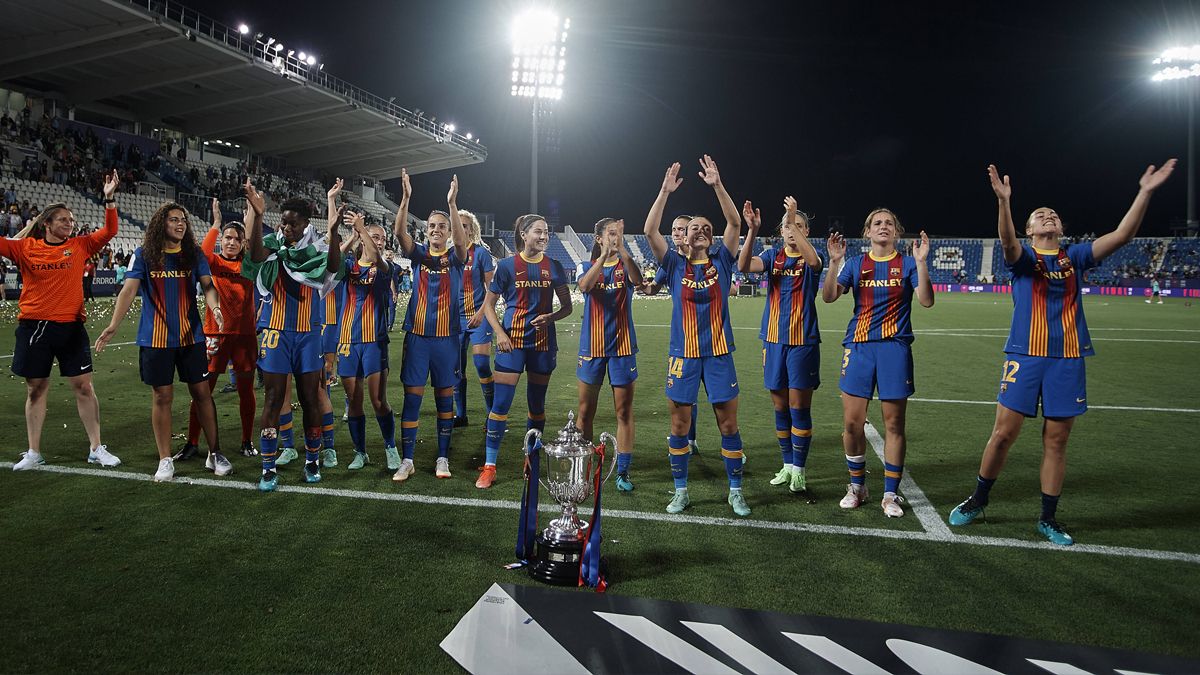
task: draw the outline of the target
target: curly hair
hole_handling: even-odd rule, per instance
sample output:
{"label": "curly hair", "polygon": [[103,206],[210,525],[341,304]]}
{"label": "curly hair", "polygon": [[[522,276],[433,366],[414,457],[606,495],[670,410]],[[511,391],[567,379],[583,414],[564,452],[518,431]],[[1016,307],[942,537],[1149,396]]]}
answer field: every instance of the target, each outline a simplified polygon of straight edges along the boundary
{"label": "curly hair", "polygon": [[164,254],[163,250],[166,243],[166,226],[169,213],[174,210],[178,210],[184,213],[189,219],[189,223],[185,230],[181,243],[180,264],[181,269],[191,269],[196,263],[198,256],[198,248],[190,224],[190,217],[186,208],[177,202],[168,202],[160,206],[151,217],[147,225],[143,241],[142,252],[148,269],[162,269],[164,265]]}

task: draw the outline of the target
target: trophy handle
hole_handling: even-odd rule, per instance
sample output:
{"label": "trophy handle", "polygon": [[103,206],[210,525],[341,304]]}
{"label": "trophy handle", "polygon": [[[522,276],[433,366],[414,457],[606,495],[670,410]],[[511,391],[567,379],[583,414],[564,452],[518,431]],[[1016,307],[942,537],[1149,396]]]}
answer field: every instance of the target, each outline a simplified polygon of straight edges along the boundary
{"label": "trophy handle", "polygon": [[[531,454],[534,450],[535,445],[541,440],[542,434],[537,428],[530,428],[527,432],[524,438],[523,450],[525,455]],[[543,479],[539,476],[538,483],[549,492],[549,488]]]}
{"label": "trophy handle", "polygon": [[617,465],[616,461],[617,449],[616,444],[617,442],[614,436],[607,432],[602,432],[599,438],[601,443],[612,449],[612,459],[610,469],[602,482],[606,483],[615,471]]}

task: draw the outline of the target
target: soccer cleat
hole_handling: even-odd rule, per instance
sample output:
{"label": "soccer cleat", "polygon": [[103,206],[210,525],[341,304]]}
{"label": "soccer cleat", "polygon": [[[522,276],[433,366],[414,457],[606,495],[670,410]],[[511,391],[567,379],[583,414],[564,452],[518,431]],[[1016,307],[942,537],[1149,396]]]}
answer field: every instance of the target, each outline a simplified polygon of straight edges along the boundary
{"label": "soccer cleat", "polygon": [[950,514],[949,519],[949,524],[953,526],[960,526],[969,524],[983,513],[984,506],[979,504],[973,494],[954,508]]}
{"label": "soccer cleat", "polygon": [[344,412],[342,417],[341,418],[342,422],[347,422],[348,420],[348,412]]}
{"label": "soccer cleat", "polygon": [[121,465],[121,460],[107,450],[107,446],[102,444],[98,446],[93,450],[89,452],[88,459],[88,463],[97,463],[104,467],[115,467]]}
{"label": "soccer cleat", "polygon": [[476,487],[480,489],[486,489],[491,488],[496,478],[496,469],[495,465],[485,465],[481,470],[480,474],[475,484]]}
{"label": "soccer cleat", "polygon": [[385,451],[387,466],[388,471],[395,471],[399,469],[401,464],[401,459],[399,451],[394,447],[387,447]]}
{"label": "soccer cleat", "polygon": [[278,479],[278,474],[274,471],[267,471],[261,475],[258,485],[258,490],[265,492],[270,492],[276,490]]}
{"label": "soccer cleat", "polygon": [[317,483],[321,481],[320,466],[318,462],[305,462],[304,469],[304,475],[306,483]]}
{"label": "soccer cleat", "polygon": [[1038,524],[1038,531],[1052,543],[1061,546],[1070,546],[1074,544],[1074,540],[1061,526],[1057,521],[1052,519],[1048,521],[1044,520],[1040,520]]}
{"label": "soccer cleat", "polygon": [[630,492],[634,490],[634,486],[627,473],[619,473],[616,477],[616,486],[619,492]]}
{"label": "soccer cleat", "polygon": [[751,509],[746,503],[744,496],[740,490],[731,490],[727,500],[736,515],[743,517],[751,515]]}
{"label": "soccer cleat", "polygon": [[232,464],[229,461],[223,454],[209,452],[206,462],[206,468],[213,471],[218,476],[222,476],[229,475],[233,470]]}
{"label": "soccer cleat", "polygon": [[220,389],[219,392],[224,394],[236,392],[237,390],[236,384],[232,382],[229,382]]}
{"label": "soccer cleat", "polygon": [[368,453],[355,451],[355,457],[349,464],[347,468],[350,470],[358,470],[363,468],[369,460]]}
{"label": "soccer cleat", "polygon": [[838,505],[844,509],[850,509],[859,507],[868,497],[868,491],[865,484],[859,485],[851,483],[848,486],[847,492]]}
{"label": "soccer cleat", "polygon": [[789,490],[793,493],[801,493],[806,492],[807,488],[806,481],[806,476],[803,469],[793,469],[789,485]]}
{"label": "soccer cleat", "polygon": [[666,508],[666,512],[672,514],[679,514],[690,505],[690,499],[686,488],[677,488],[671,500]]}
{"label": "soccer cleat", "polygon": [[323,460],[322,463],[325,468],[333,468],[338,466],[338,462],[336,452],[334,448],[327,448],[322,451]]}
{"label": "soccer cleat", "polygon": [[699,448],[698,443],[694,440],[690,440],[688,443],[691,455],[699,455]]}
{"label": "soccer cleat", "polygon": [[172,480],[174,475],[173,458],[167,457],[161,459],[156,472],[153,477],[154,482],[167,482]]}
{"label": "soccer cleat", "polygon": [[13,471],[18,471],[29,470],[41,465],[45,465],[45,460],[40,453],[31,449],[22,454],[22,459],[13,466]]}
{"label": "soccer cleat", "polygon": [[240,451],[241,455],[248,457],[258,456],[259,452],[249,440],[242,443]]}
{"label": "soccer cleat", "polygon": [[746,454],[744,447],[741,452],[742,452],[742,454],[741,458],[743,467],[745,466],[748,460],[747,452]]}
{"label": "soccer cleat", "polygon": [[198,455],[199,449],[197,445],[190,443],[185,443],[171,459],[175,461],[187,461]]}
{"label": "soccer cleat", "polygon": [[282,466],[290,463],[299,457],[297,450],[293,447],[286,447],[281,449],[277,457],[275,462],[277,466]]}
{"label": "soccer cleat", "polygon": [[404,459],[394,474],[392,480],[396,482],[402,482],[406,480],[415,473],[415,468],[411,459]]}
{"label": "soccer cleat", "polygon": [[890,518],[898,518],[904,516],[904,511],[902,507],[905,499],[901,496],[893,493],[889,494],[885,494],[881,502],[881,506],[885,515]]}
{"label": "soccer cleat", "polygon": [[459,417],[455,416],[454,421],[453,428],[461,428],[469,426],[469,422],[466,416]]}
{"label": "soccer cleat", "polygon": [[449,462],[447,457],[438,457],[436,461],[435,476],[440,479],[447,479],[452,477],[452,476],[449,466]]}
{"label": "soccer cleat", "polygon": [[790,481],[792,476],[790,465],[785,465],[770,481],[770,485],[781,485]]}

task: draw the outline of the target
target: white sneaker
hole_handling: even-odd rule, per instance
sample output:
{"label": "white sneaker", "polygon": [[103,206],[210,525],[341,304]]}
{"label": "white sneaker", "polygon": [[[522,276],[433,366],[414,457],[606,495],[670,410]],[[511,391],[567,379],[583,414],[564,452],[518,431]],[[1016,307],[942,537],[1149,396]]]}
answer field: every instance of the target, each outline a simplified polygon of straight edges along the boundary
{"label": "white sneaker", "polygon": [[449,466],[448,457],[438,457],[436,463],[435,476],[440,479],[451,478],[452,476]]}
{"label": "white sneaker", "polygon": [[167,482],[173,480],[174,472],[173,460],[169,457],[160,459],[158,468],[152,479],[156,482]]}
{"label": "white sneaker", "polygon": [[18,471],[29,470],[46,463],[40,452],[30,449],[22,454],[22,459],[13,466],[13,471]]}
{"label": "white sneaker", "polygon": [[210,452],[206,461],[206,468],[213,471],[216,476],[222,476],[229,475],[233,470],[232,464],[223,454]]}
{"label": "white sneaker", "polygon": [[107,450],[107,446],[102,444],[98,446],[93,450],[89,452],[88,459],[88,463],[98,463],[103,467],[115,467],[121,465],[121,460]]}
{"label": "white sneaker", "polygon": [[902,505],[905,501],[903,497],[894,493],[885,493],[881,503],[884,513],[887,517],[898,518],[904,516],[904,511]]}
{"label": "white sneaker", "polygon": [[848,509],[857,508],[868,499],[868,491],[865,484],[859,485],[851,483],[848,486],[847,492],[838,505],[844,509]]}
{"label": "white sneaker", "polygon": [[404,459],[391,480],[399,482],[407,480],[416,471],[412,459]]}

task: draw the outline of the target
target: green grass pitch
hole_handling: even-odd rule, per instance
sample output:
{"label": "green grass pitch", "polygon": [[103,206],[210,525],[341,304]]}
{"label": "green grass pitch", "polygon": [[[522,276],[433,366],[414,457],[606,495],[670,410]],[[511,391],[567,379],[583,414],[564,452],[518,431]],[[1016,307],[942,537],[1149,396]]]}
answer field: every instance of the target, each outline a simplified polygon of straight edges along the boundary
{"label": "green grass pitch", "polygon": [[[1098,355],[1088,360],[1089,412],[1074,426],[1060,519],[1080,544],[1112,547],[1089,552],[1023,547],[1037,541],[1039,422],[1029,420],[992,495],[986,521],[954,532],[954,541],[930,541],[916,516],[886,520],[875,500],[851,513],[837,508],[847,480],[840,440],[841,410],[837,392],[840,340],[851,310],[848,299],[821,308],[823,383],[813,399],[814,437],[807,475],[817,503],[810,504],[766,483],[780,464],[769,395],[761,388],[760,299],[731,300],[741,394],[739,418],[747,455],[745,490],[758,527],[731,527],[718,522],[672,522],[663,512],[672,486],[665,449],[668,415],[663,393],[669,302],[645,299],[636,304],[640,352],[633,493],[605,492],[604,552],[611,567],[611,593],[976,631],[1199,657],[1193,620],[1200,615],[1200,491],[1194,488],[1200,469],[1200,310],[1179,300],[1148,306],[1139,298],[1087,297],[1084,303]],[[174,485],[64,473],[0,471],[0,560],[7,575],[0,621],[0,663],[5,671],[117,670],[458,671],[437,645],[493,581],[531,583],[522,572],[501,569],[513,559],[516,509],[420,503],[425,496],[517,502],[525,387],[519,387],[493,490],[473,488],[483,444],[481,397],[470,366],[470,427],[454,432],[451,481],[434,479],[433,396],[426,396],[414,478],[398,486],[389,479],[376,425],[367,425],[372,465],[360,472],[346,471],[351,442],[342,422],[336,432],[342,467],[325,471],[320,488],[353,491],[352,495],[305,493],[298,463],[281,469],[281,484],[300,490],[273,494],[189,484],[188,479],[211,477],[199,461],[178,464]],[[933,309],[914,308],[917,399],[993,402],[1012,305],[1005,295],[940,295]],[[909,406],[907,471],[941,518],[970,491],[994,413],[994,405],[913,400]],[[126,345],[94,358],[104,440],[124,464],[108,473],[152,474],[157,461],[149,423],[150,391],[138,381],[137,346]],[[706,405],[700,412],[700,456],[691,463],[692,517],[730,518],[715,421]],[[42,451],[51,465],[85,469],[86,442],[67,383],[54,375]],[[560,359],[547,402],[548,428],[560,427],[576,404],[575,355],[579,306],[559,327]],[[0,460],[14,463],[25,446],[22,379],[0,377]],[[247,487],[259,472],[254,462],[237,456],[237,394],[217,394],[223,443],[236,472],[219,482]],[[0,356],[13,353],[12,304],[0,322]],[[94,304],[89,327],[93,340],[108,319],[109,302]],[[595,430],[615,431],[611,405],[602,396]],[[871,493],[882,490],[882,463],[869,452]],[[177,386],[175,427],[186,426],[187,391]],[[390,401],[398,410],[403,393],[396,368],[390,378]],[[1187,553],[1174,561],[1138,556],[1138,549]],[[129,319],[114,342],[133,341],[135,322]],[[416,502],[357,497],[368,493],[411,496]],[[398,367],[400,332],[393,333],[393,361]],[[869,418],[881,426],[877,403]]]}

